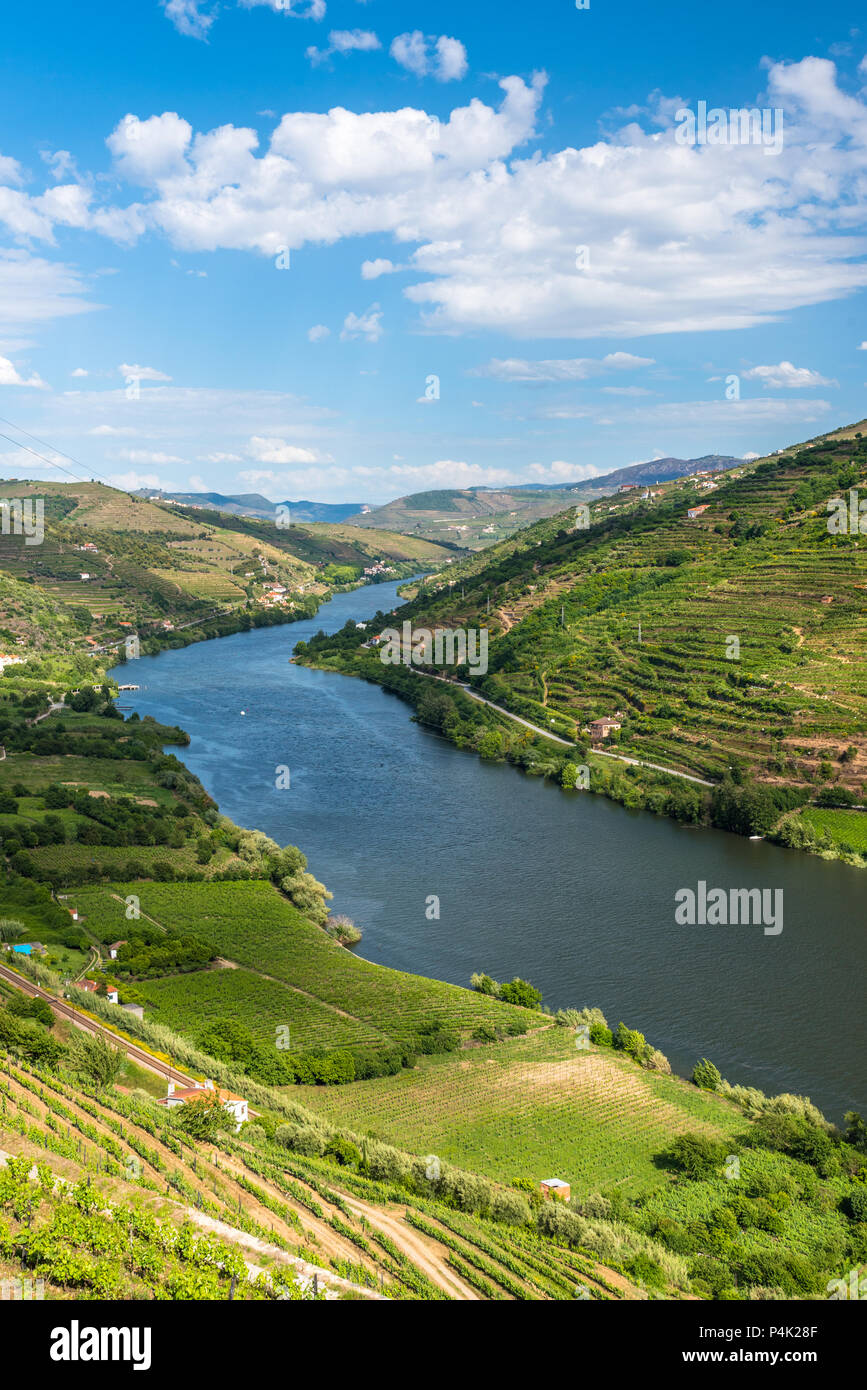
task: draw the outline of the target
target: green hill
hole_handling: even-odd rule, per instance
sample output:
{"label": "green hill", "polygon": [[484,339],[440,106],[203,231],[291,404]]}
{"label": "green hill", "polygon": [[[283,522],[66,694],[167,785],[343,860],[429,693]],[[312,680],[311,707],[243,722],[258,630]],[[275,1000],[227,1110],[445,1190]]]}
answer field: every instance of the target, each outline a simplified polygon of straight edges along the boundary
{"label": "green hill", "polygon": [[[684,781],[672,798],[673,780],[643,769],[615,772],[616,764],[596,759],[591,786],[635,805],[767,834],[784,814],[809,801],[844,807],[861,803],[867,774],[867,683],[862,642],[867,601],[867,544],[856,534],[831,534],[828,501],[867,486],[867,439],[856,425],[725,472],[683,479],[593,502],[584,516],[574,509],[530,525],[512,537],[428,580],[395,621],[409,619],[416,627],[486,629],[490,632],[489,669],[472,680],[476,690],[495,704],[578,745],[555,761],[548,743],[542,768],[561,776],[565,761],[584,762],[588,744],[724,787],[713,796]],[[418,680],[360,647],[358,638],[342,635],[314,642],[302,659],[357,668],[420,699]],[[847,811],[852,832],[790,816],[782,828],[790,843],[847,854],[862,863],[861,811]],[[521,727],[501,720],[485,751],[530,767],[539,760]],[[455,698],[466,721],[469,701],[442,688],[423,697],[432,721],[441,727],[457,720]],[[457,739],[478,747],[492,715],[475,710],[476,733],[464,729]],[[607,717],[621,725],[603,741],[591,739],[590,721]]]}

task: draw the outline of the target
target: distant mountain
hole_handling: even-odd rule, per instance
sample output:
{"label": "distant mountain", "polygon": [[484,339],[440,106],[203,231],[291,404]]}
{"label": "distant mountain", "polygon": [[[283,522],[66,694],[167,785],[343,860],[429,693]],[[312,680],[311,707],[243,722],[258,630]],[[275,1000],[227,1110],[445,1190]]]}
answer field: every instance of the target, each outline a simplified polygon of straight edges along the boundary
{"label": "distant mountain", "polygon": [[729,469],[743,463],[743,459],[728,456],[710,455],[695,459],[664,458],[634,465],[575,482],[548,485],[525,483],[505,489],[481,488],[432,490],[408,495],[351,517],[351,525],[386,529],[457,544],[475,550],[486,548],[532,522],[564,510],[578,500],[593,501],[625,484],[641,485],[663,482],[701,472]]}
{"label": "distant mountain", "polygon": [[288,506],[292,522],[341,522],[358,512],[366,504],[358,503],[326,504],[304,500],[275,503],[260,494],[223,495],[217,492],[185,493],[144,488],[134,494],[151,500],[174,501],[186,506],[211,508],[233,515],[255,517],[267,520],[274,520],[278,506]]}
{"label": "distant mountain", "polygon": [[698,472],[727,470],[743,463],[744,459],[731,456],[708,455],[694,459],[682,459],[674,457],[667,457],[625,467],[606,474],[584,479],[571,484],[562,483],[543,485],[533,483],[517,485],[511,491],[561,491],[565,488],[582,492],[588,491],[598,495],[609,492],[623,484],[650,484],[692,475]]}

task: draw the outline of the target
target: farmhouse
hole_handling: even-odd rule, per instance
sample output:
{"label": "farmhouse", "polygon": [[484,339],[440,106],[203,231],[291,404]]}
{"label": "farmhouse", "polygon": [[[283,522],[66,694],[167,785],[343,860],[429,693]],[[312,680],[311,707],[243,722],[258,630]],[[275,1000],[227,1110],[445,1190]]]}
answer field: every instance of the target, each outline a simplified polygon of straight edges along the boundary
{"label": "farmhouse", "polygon": [[120,940],[110,944],[107,948],[111,959],[117,959],[119,948],[128,943],[124,940]]}
{"label": "farmhouse", "polygon": [[603,739],[607,738],[612,730],[619,730],[621,727],[621,723],[614,719],[607,717],[602,718],[591,721],[589,727],[591,738],[598,739]]}
{"label": "farmhouse", "polygon": [[213,1081],[207,1079],[201,1084],[195,1083],[188,1087],[177,1087],[173,1081],[168,1082],[167,1095],[157,1103],[172,1108],[202,1099],[208,1092],[214,1093],[225,1109],[232,1115],[236,1122],[236,1132],[240,1130],[241,1124],[248,1121],[248,1102],[239,1096],[226,1090],[215,1088]]}
{"label": "farmhouse", "polygon": [[551,1178],[540,1183],[540,1191],[547,1200],[557,1200],[565,1202],[569,1202],[571,1198],[571,1188],[569,1184],[558,1178]]}
{"label": "farmhouse", "polygon": [[702,515],[708,508],[708,504],[702,504],[702,505],[689,509],[687,514],[689,519],[695,519]]}

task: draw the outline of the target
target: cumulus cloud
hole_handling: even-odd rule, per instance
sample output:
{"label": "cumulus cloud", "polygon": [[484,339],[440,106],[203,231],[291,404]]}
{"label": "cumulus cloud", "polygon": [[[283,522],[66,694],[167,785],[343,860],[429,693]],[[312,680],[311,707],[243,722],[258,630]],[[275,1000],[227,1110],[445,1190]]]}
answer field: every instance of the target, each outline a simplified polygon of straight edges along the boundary
{"label": "cumulus cloud", "polygon": [[199,39],[206,39],[208,32],[214,21],[214,13],[205,10],[201,0],[161,0],[167,17],[182,35]]}
{"label": "cumulus cloud", "polygon": [[[498,332],[529,339],[587,337],[610,337],[743,328],[778,321],[793,309],[849,296],[867,284],[867,239],[856,230],[867,212],[864,153],[867,148],[867,100],[842,90],[832,61],[810,58],[767,64],[767,102],[786,109],[786,140],[773,159],[759,145],[689,146],[677,144],[660,98],[651,113],[582,148],[567,146],[540,155],[524,148],[535,138],[545,78],[504,77],[499,105],[473,100],[442,120],[419,109],[354,112],[343,108],[285,113],[262,151],[256,130],[228,125],[196,135],[180,112],[125,117],[108,139],[117,173],[145,189],[141,199],[125,207],[99,206],[91,187],[63,185],[33,198],[19,186],[0,186],[0,220],[19,238],[51,238],[57,226],[80,226],[122,241],[157,233],[184,250],[241,249],[273,257],[282,246],[329,245],[354,236],[392,235],[418,279],[404,291],[427,332]],[[398,50],[410,66],[433,61],[428,41],[412,32]],[[576,226],[589,250],[589,262],[576,264]],[[96,180],[100,197],[109,196],[111,184]]]}
{"label": "cumulus cloud", "polygon": [[72,378],[83,378],[89,375],[89,370],[79,367],[72,370],[70,374]]}
{"label": "cumulus cloud", "polygon": [[419,77],[431,74],[440,82],[463,79],[467,70],[467,58],[465,46],[459,40],[443,35],[438,38],[426,36],[419,29],[396,36],[390,47],[390,54],[401,67]]}
{"label": "cumulus cloud", "polygon": [[324,455],[315,449],[306,448],[287,444],[284,439],[253,436],[249,442],[249,455],[261,462],[284,465],[330,461],[330,455]]}
{"label": "cumulus cloud", "polygon": [[315,324],[308,330],[307,337],[311,343],[322,341],[330,335],[330,330],[326,325],[320,324]]}
{"label": "cumulus cloud", "polygon": [[349,340],[361,337],[370,342],[377,342],[381,336],[383,331],[381,322],[383,313],[378,304],[374,304],[360,315],[351,312],[346,316],[340,336],[341,340]]}
{"label": "cumulus cloud", "polygon": [[353,30],[330,31],[328,48],[322,49],[312,45],[306,49],[306,57],[316,66],[326,61],[334,54],[344,54],[355,51],[368,52],[380,49],[381,45],[377,35],[371,31],[356,29]]}
{"label": "cumulus cloud", "polygon": [[805,367],[799,368],[785,360],[775,365],[758,365],[741,373],[742,377],[761,381],[766,388],[781,388],[800,389],[834,385],[838,384],[826,378],[816,371]]}
{"label": "cumulus cloud", "polygon": [[104,423],[88,430],[87,434],[91,436],[98,437],[129,436],[137,434],[139,432],[131,427],[122,427]]}
{"label": "cumulus cloud", "polygon": [[144,488],[152,488],[170,492],[175,490],[175,484],[162,478],[155,473],[139,473],[132,469],[124,473],[114,473],[108,475],[108,481],[114,487],[131,492]]}
{"label": "cumulus cloud", "polygon": [[362,263],[361,270],[362,278],[366,280],[376,279],[383,275],[395,273],[402,268],[387,258],[378,258],[373,260],[366,260]]}
{"label": "cumulus cloud", "polygon": [[30,387],[40,389],[50,389],[37,373],[33,373],[28,377],[22,377],[18,370],[8,358],[0,356],[0,386]]}

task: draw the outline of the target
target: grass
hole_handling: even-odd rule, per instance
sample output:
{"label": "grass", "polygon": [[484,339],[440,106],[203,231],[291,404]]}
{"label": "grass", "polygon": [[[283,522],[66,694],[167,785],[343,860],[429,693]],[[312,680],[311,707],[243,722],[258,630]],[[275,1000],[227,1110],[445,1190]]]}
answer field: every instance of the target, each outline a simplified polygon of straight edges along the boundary
{"label": "grass", "polygon": [[430,1153],[498,1180],[564,1178],[578,1194],[618,1184],[629,1195],[666,1183],[666,1175],[654,1165],[653,1158],[678,1132],[703,1132],[719,1136],[742,1132],[746,1124],[735,1108],[676,1078],[651,1073],[607,1050],[576,1051],[572,1030],[552,1028],[529,1038],[421,1059],[414,1070],[344,1088],[300,1087],[303,1103],[336,1124],[354,1126],[419,1154]]}

